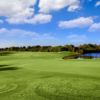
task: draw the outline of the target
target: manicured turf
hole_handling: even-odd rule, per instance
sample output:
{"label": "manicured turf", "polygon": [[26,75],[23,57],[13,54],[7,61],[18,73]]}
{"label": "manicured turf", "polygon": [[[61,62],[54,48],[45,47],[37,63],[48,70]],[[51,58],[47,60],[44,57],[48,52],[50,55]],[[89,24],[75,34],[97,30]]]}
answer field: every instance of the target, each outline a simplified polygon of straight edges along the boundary
{"label": "manicured turf", "polygon": [[66,55],[68,55],[72,54],[68,52],[56,53],[50,53],[30,52],[16,52],[16,53],[5,56],[0,56],[0,100],[100,100],[100,60],[98,59],[85,60],[80,59],[72,60],[65,60],[61,59]]}

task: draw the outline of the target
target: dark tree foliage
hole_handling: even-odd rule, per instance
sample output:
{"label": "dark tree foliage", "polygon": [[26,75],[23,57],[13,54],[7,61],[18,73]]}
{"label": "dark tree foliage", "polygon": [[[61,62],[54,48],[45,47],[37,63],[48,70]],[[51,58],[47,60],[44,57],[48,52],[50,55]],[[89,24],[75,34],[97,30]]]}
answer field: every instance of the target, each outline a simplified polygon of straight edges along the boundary
{"label": "dark tree foliage", "polygon": [[1,53],[3,51],[25,51],[40,52],[55,52],[68,51],[82,53],[96,52],[100,52],[100,45],[92,44],[82,44],[84,45],[77,46],[71,45],[57,46],[42,46],[38,45],[36,46],[32,46],[24,47],[26,46],[20,47],[14,47],[4,48],[0,48]]}

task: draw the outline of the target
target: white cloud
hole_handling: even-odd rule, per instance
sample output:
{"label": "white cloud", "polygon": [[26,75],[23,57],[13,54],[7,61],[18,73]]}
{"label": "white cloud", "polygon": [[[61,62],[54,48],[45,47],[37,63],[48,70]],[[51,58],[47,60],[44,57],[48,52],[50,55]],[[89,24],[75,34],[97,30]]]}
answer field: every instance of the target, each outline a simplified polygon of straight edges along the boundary
{"label": "white cloud", "polygon": [[94,31],[100,31],[100,23],[95,23],[91,25],[89,29],[89,31],[93,32]]}
{"label": "white cloud", "polygon": [[86,41],[88,40],[86,35],[81,35],[73,34],[69,34],[71,35],[67,36],[67,42],[70,44],[78,45],[81,44],[88,42]]}
{"label": "white cloud", "polygon": [[38,34],[38,33],[30,31],[28,31],[20,29],[11,29],[1,28],[0,31],[0,36],[4,37],[3,36],[5,37],[3,38],[7,37],[9,40],[9,37],[13,37],[14,39],[14,37],[16,38],[20,37],[18,38],[26,38],[24,37],[29,38],[27,37],[32,38],[37,38],[41,36]]}
{"label": "white cloud", "polygon": [[69,11],[74,11],[78,9],[80,9],[80,0],[39,0],[39,11],[36,11],[37,12],[35,15],[35,10],[36,10],[35,7],[34,7],[37,1],[38,0],[2,0],[4,1],[0,1],[0,16],[2,16],[6,19],[2,19],[5,21],[11,24],[26,24],[24,23],[29,24],[42,24],[50,22],[52,18],[52,15],[48,14],[49,12],[54,11],[61,10],[59,9],[65,8]]}
{"label": "white cloud", "polygon": [[80,8],[80,1],[78,0],[40,0],[39,4],[40,12],[44,13],[48,13],[52,11],[56,11],[66,7],[69,8],[66,10],[71,11],[75,11],[75,10]]}
{"label": "white cloud", "polygon": [[53,34],[49,33],[40,33],[42,34],[35,32],[26,30],[18,29],[11,29],[1,28],[0,31],[0,47],[4,47],[15,46],[21,46],[36,45],[54,45],[58,43],[58,41]]}
{"label": "white cloud", "polygon": [[0,16],[1,16],[5,17],[5,21],[6,21],[11,24],[25,24],[23,23],[35,24],[39,23],[40,24],[50,22],[52,18],[52,16],[48,14],[36,14],[35,16],[34,12],[35,10],[34,5],[35,5],[37,0],[2,0],[4,1],[0,1]]}
{"label": "white cloud", "polygon": [[16,20],[14,21],[19,20],[22,22],[26,19],[34,15],[34,10],[33,6],[35,5],[36,0],[4,0],[0,1],[0,16],[3,16],[7,18],[7,20],[11,19],[15,19]]}
{"label": "white cloud", "polygon": [[35,16],[29,19],[25,19],[17,18],[19,19],[11,18],[7,20],[7,21],[12,24],[18,24],[22,23],[35,24],[42,24],[50,22],[52,18],[52,15],[48,14],[35,14],[37,15],[33,15]]}
{"label": "white cloud", "polygon": [[76,19],[65,21],[60,21],[58,26],[62,28],[78,28],[90,26],[92,23],[93,25],[93,18],[91,17],[81,17]]}
{"label": "white cloud", "polygon": [[[49,34],[46,33],[40,34],[36,32],[26,30],[18,29],[13,29],[1,28],[0,31],[0,36],[6,38],[4,37],[13,37],[14,39],[14,36],[17,40],[17,37],[23,38],[24,36],[24,38],[27,37],[25,38],[38,39],[43,38],[50,39],[54,37],[52,36],[48,33]],[[8,39],[9,39],[10,38],[8,38]]]}
{"label": "white cloud", "polygon": [[12,42],[14,41],[10,42],[12,41],[0,40],[0,48],[10,47],[15,45],[16,44]]}
{"label": "white cloud", "polygon": [[99,6],[100,6],[100,1],[97,1],[95,5],[96,7]]}
{"label": "white cloud", "polygon": [[26,21],[27,23],[38,24],[42,24],[50,22],[52,18],[52,15],[48,14],[39,14],[35,15],[32,19]]}
{"label": "white cloud", "polygon": [[8,17],[17,16],[15,17],[20,16],[24,16],[22,17],[27,16],[31,16],[29,15],[33,14],[34,9],[31,7],[34,6],[34,5],[36,1],[37,0],[26,0],[28,1],[24,0],[4,0],[0,1],[0,16],[4,16]]}

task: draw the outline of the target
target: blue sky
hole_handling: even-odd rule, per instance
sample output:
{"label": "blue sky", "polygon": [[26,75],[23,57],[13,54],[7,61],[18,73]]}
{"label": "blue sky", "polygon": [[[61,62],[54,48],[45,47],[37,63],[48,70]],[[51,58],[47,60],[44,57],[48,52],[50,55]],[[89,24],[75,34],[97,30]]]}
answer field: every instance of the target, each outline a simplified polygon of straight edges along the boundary
{"label": "blue sky", "polygon": [[19,46],[38,45],[59,45],[72,44],[77,45],[85,43],[95,43],[100,44],[100,0],[2,0],[4,1],[0,1],[0,47]]}

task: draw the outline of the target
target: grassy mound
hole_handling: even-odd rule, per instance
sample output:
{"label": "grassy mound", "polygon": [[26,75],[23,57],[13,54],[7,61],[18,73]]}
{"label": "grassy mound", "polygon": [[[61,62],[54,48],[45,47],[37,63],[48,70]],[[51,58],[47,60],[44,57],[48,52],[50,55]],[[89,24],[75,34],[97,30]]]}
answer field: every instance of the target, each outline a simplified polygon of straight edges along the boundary
{"label": "grassy mound", "polygon": [[54,78],[49,78],[44,80],[40,82],[38,86],[36,87],[35,92],[40,96],[47,98],[51,100],[100,100],[100,83],[99,85],[100,80],[89,79],[81,78],[69,77],[65,78],[57,77],[52,77]]}

